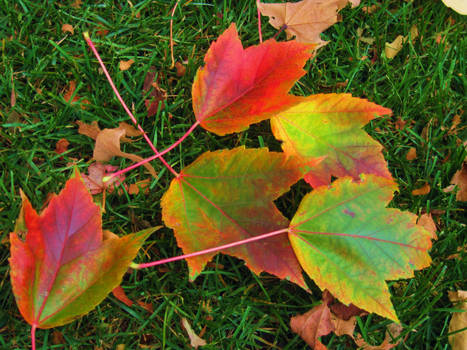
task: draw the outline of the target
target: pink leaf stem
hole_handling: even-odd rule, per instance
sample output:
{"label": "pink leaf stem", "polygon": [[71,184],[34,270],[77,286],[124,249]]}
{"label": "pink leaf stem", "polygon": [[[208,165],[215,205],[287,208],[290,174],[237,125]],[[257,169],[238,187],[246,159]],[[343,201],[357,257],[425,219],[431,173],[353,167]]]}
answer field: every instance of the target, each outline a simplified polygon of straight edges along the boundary
{"label": "pink leaf stem", "polygon": [[262,37],[261,20],[261,13],[258,7],[257,8],[258,22],[258,26],[259,40],[261,44],[263,42]]}
{"label": "pink leaf stem", "polygon": [[36,339],[35,335],[37,326],[34,324],[33,326],[32,324],[31,332],[31,336],[32,350],[36,350]]}
{"label": "pink leaf stem", "polygon": [[170,151],[176,147],[186,139],[201,122],[197,120],[181,138],[173,144],[166,149],[152,156],[145,159],[126,168],[113,173],[109,175],[104,178],[104,182],[108,181],[112,178],[117,177],[131,170],[147,163],[157,158],[159,158]]}
{"label": "pink leaf stem", "polygon": [[135,268],[140,269],[159,265],[194,257],[201,255],[207,254],[230,248],[249,243],[261,240],[275,236],[281,234],[289,232],[289,228],[284,228],[286,229],[282,229],[270,232],[242,240],[219,246],[179,256],[169,258],[147,263],[139,264],[131,267]]}
{"label": "pink leaf stem", "polygon": [[[90,37],[88,32],[84,32],[83,35],[87,43],[96,57],[114,93],[124,109],[132,121],[135,125],[143,134],[144,138],[151,148],[155,154],[159,154],[159,153],[149,138],[144,130],[133,115],[122,98],[104,64],[95,46]],[[159,157],[162,162],[172,173],[176,178],[180,175],[161,157]]]}

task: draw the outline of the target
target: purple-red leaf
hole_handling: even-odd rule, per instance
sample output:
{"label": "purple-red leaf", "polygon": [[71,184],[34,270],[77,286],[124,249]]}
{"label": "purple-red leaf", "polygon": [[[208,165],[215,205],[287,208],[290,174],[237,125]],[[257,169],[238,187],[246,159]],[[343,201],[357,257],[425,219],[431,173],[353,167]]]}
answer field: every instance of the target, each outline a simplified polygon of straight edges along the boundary
{"label": "purple-red leaf", "polygon": [[[11,280],[17,304],[22,315],[28,323],[37,328],[49,328],[65,324],[87,313],[103,300],[120,282],[123,275],[148,235],[154,228],[120,238],[114,235],[104,241],[101,225],[101,213],[99,207],[93,203],[92,198],[78,174],[66,182],[65,187],[59,195],[53,197],[44,212],[38,215],[27,198],[23,195],[23,206],[15,232],[10,234],[11,248]],[[24,241],[19,237],[27,234]]]}

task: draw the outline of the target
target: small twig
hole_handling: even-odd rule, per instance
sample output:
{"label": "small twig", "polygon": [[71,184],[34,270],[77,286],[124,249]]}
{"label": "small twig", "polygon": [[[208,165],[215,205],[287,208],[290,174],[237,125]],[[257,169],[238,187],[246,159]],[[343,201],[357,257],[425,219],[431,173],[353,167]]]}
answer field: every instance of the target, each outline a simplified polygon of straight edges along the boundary
{"label": "small twig", "polygon": [[276,39],[282,32],[283,31],[289,27],[285,24],[284,24],[273,37],[272,39]]}

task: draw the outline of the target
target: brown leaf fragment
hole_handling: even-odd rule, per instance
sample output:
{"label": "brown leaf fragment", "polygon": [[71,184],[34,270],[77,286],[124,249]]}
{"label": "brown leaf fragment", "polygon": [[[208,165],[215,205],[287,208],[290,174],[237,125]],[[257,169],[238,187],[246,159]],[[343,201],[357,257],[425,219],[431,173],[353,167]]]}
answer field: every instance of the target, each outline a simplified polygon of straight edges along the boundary
{"label": "brown leaf fragment", "polygon": [[73,35],[74,33],[74,29],[72,25],[68,24],[63,24],[61,29],[63,33],[69,32],[70,33]]}
{"label": "brown leaf fragment", "polygon": [[[464,311],[458,312],[453,313],[449,326],[449,333],[452,333],[456,331],[467,327],[467,291],[459,290],[457,291],[449,291],[448,296],[450,300],[454,305],[455,309],[459,309]],[[463,331],[450,335],[448,339],[450,344],[451,344],[452,350],[463,350],[467,349],[467,330],[463,330]]]}
{"label": "brown leaf fragment", "polygon": [[407,153],[406,158],[409,161],[413,160],[417,157],[416,148],[412,147],[411,147]]}
{"label": "brown leaf fragment", "polygon": [[403,329],[399,324],[391,323],[393,324],[388,325],[386,332],[384,341],[379,345],[374,346],[369,344],[359,335],[354,338],[355,342],[360,349],[365,350],[387,350],[391,349],[395,347],[399,344],[401,340],[400,340],[395,343],[391,343],[391,340],[399,336]]}
{"label": "brown leaf fragment", "polygon": [[149,98],[145,100],[145,104],[147,111],[149,117],[153,116],[157,113],[160,103],[160,110],[164,110],[165,106],[164,102],[167,98],[167,94],[165,90],[159,87],[158,82],[153,82],[156,75],[155,67],[151,67],[146,75],[145,80],[143,85],[143,89],[142,93],[144,96],[149,92]]}
{"label": "brown leaf fragment", "polygon": [[355,306],[356,305],[351,304],[347,306],[341,303],[335,299],[336,302],[331,305],[330,308],[333,314],[337,316],[338,318],[346,321],[350,319],[355,316],[362,316],[368,314],[368,312]]}
{"label": "brown leaf fragment", "polygon": [[190,340],[190,345],[196,349],[200,346],[203,346],[207,344],[205,340],[201,338],[197,335],[196,334],[192,328],[189,322],[186,318],[182,317],[181,322],[182,326],[186,331]]}
{"label": "brown leaf fragment", "polygon": [[[451,320],[449,323],[449,333],[452,333],[460,329],[467,327],[467,291],[463,290],[459,290],[456,292],[448,291],[449,300],[454,304],[455,308],[463,310],[462,312],[457,312],[453,313]],[[448,336],[449,344],[451,344],[452,350],[463,350],[467,349],[467,329],[462,330],[464,331]]]}
{"label": "brown leaf fragment", "polygon": [[363,12],[367,14],[371,14],[377,11],[381,5],[381,4],[377,3],[379,4],[375,4],[368,6],[364,6],[361,8]]}
{"label": "brown leaf fragment", "polygon": [[[107,162],[114,156],[118,156],[126,158],[131,160],[135,162],[139,162],[143,160],[143,158],[134,154],[124,152],[120,150],[120,139],[126,134],[126,130],[121,128],[116,128],[112,129],[103,129],[97,136],[93,156],[95,160],[102,162]],[[157,177],[157,174],[153,167],[148,163],[145,163],[143,166],[149,171],[152,176]]]}
{"label": "brown leaf fragment", "polygon": [[55,329],[52,333],[52,344],[55,345],[66,344],[66,343],[65,339],[63,335],[60,331],[56,330]]}
{"label": "brown leaf fragment", "polygon": [[320,337],[328,334],[333,331],[335,328],[331,320],[331,313],[328,306],[329,300],[323,292],[323,303],[313,308],[304,314],[295,316],[292,317],[290,322],[291,330],[296,333],[309,345],[314,349],[322,350],[326,349],[325,345],[319,340]]}
{"label": "brown leaf fragment", "polygon": [[349,2],[354,6],[360,2],[359,0],[330,0],[326,1],[318,0],[304,0],[294,3],[290,2],[282,3],[264,3],[257,1],[257,6],[262,15],[269,17],[269,23],[275,28],[279,30],[285,29],[288,39],[295,36],[297,41],[305,43],[315,44],[319,47],[323,46],[327,43],[320,38],[320,34],[339,20],[338,11],[346,7]]}
{"label": "brown leaf fragment", "polygon": [[133,64],[135,61],[132,59],[125,61],[121,60],[119,63],[119,69],[122,71],[128,70]]}
{"label": "brown leaf fragment", "polygon": [[121,286],[117,286],[113,291],[112,289],[112,294],[120,301],[126,305],[130,307],[133,305],[133,301],[130,299],[128,297],[125,292]]}
{"label": "brown leaf fragment", "polygon": [[76,9],[80,8],[82,4],[82,0],[74,0],[72,4],[70,6]]}
{"label": "brown leaf fragment", "polygon": [[55,151],[57,154],[61,154],[67,151],[69,144],[70,144],[68,140],[64,138],[63,138],[59,140],[58,140],[56,144]]}
{"label": "brown leaf fragment", "polygon": [[72,104],[76,102],[80,102],[81,103],[81,109],[85,109],[85,105],[90,103],[87,99],[83,99],[80,101],[80,97],[75,94],[76,87],[76,83],[73,79],[72,81],[70,81],[69,85],[65,90],[63,97],[65,101]]}
{"label": "brown leaf fragment", "polygon": [[176,71],[176,75],[179,77],[181,77],[185,75],[186,71],[186,66],[179,62],[176,62],[175,65]]}
{"label": "brown leaf fragment", "polygon": [[90,125],[81,121],[77,121],[78,127],[79,125],[78,133],[89,137],[95,140],[96,140],[97,136],[101,131],[101,130],[98,125],[98,121],[92,121]]}
{"label": "brown leaf fragment", "polygon": [[331,313],[331,322],[332,322],[335,329],[334,328],[334,333],[338,336],[348,335],[353,338],[355,337],[353,335],[357,321],[356,317],[354,316],[351,317],[347,320],[342,319],[336,316],[335,314]]}
{"label": "brown leaf fragment", "polygon": [[450,182],[452,184],[457,186],[458,190],[456,194],[456,200],[459,201],[467,201],[467,163],[465,160],[463,164],[462,163],[462,168],[455,173]]}
{"label": "brown leaf fragment", "polygon": [[425,195],[429,193],[431,190],[430,184],[426,183],[421,187],[412,191],[412,195],[417,196],[421,195]]}
{"label": "brown leaf fragment", "polygon": [[133,195],[136,194],[137,194],[142,190],[145,194],[149,192],[150,179],[144,179],[146,180],[139,181],[133,184],[130,184],[129,187],[128,193]]}
{"label": "brown leaf fragment", "polygon": [[143,135],[143,132],[142,132],[131,125],[127,123],[123,122],[120,122],[118,128],[126,130],[125,131],[127,136],[131,137],[135,137]]}
{"label": "brown leaf fragment", "polygon": [[405,40],[404,36],[400,35],[398,35],[394,41],[390,43],[386,42],[384,51],[387,58],[389,59],[393,59],[399,52],[402,48]]}
{"label": "brown leaf fragment", "polygon": [[427,231],[431,233],[434,239],[438,239],[436,233],[437,229],[436,225],[433,220],[431,214],[427,213],[421,215],[417,222],[417,224],[423,226]]}
{"label": "brown leaf fragment", "polygon": [[92,195],[95,195],[101,193],[106,190],[110,193],[125,180],[125,176],[121,175],[116,177],[112,177],[111,179],[104,183],[103,178],[107,176],[116,171],[118,167],[110,165],[105,165],[101,163],[92,163],[88,168],[88,175],[84,174],[81,174],[83,181],[88,189]]}
{"label": "brown leaf fragment", "polygon": [[152,303],[147,303],[140,300],[137,300],[136,303],[141,307],[147,311],[152,314],[154,311],[154,307]]}

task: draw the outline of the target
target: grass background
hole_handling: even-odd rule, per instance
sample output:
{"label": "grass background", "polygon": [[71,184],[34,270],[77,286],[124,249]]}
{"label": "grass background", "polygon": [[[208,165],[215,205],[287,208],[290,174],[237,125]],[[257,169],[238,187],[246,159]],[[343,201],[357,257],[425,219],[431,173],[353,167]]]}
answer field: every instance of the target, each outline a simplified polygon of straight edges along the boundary
{"label": "grass background", "polygon": [[[81,1],[61,1],[0,0],[0,35],[1,45],[0,86],[0,349],[26,349],[30,346],[29,327],[22,319],[16,307],[9,280],[9,254],[8,233],[12,231],[20,206],[19,188],[23,189],[36,208],[41,208],[49,192],[59,192],[72,170],[67,163],[77,157],[80,171],[85,172],[92,159],[93,140],[77,133],[76,121],[98,121],[101,127],[116,127],[120,121],[128,121],[82,37],[82,32],[89,31],[125,100],[134,107],[136,115],[159,149],[164,149],[178,139],[195,120],[191,107],[191,83],[208,47],[232,22],[236,23],[245,46],[258,44],[256,8],[253,0],[182,1],[174,16],[175,59],[187,62],[185,75],[179,78],[170,66],[169,33],[170,12],[176,1]],[[465,203],[456,202],[454,193],[443,192],[465,157],[465,151],[458,141],[466,138],[465,129],[450,130],[455,115],[462,115],[466,100],[466,20],[437,1],[399,1],[386,1],[372,14],[365,14],[360,7],[342,10],[343,20],[325,32],[323,38],[330,41],[306,67],[308,73],[294,88],[294,93],[348,92],[391,108],[395,116],[376,120],[367,127],[368,132],[384,145],[390,168],[400,187],[392,205],[417,214],[435,212],[439,238],[432,249],[433,264],[410,280],[389,282],[395,308],[404,327],[400,349],[447,349],[448,323],[453,309],[447,297],[448,290],[466,289],[466,256]],[[155,312],[149,313],[138,306],[127,307],[111,295],[88,315],[68,325],[55,329],[38,331],[38,349],[115,349],[118,344],[125,344],[125,349],[190,349],[188,337],[180,325],[180,318],[185,316],[209,344],[206,349],[306,349],[306,344],[289,330],[289,318],[319,303],[321,292],[310,280],[312,296],[290,283],[268,276],[254,276],[239,259],[219,254],[194,283],[188,281],[185,261],[127,274],[122,285],[131,299],[153,303]],[[159,200],[172,178],[157,160],[153,164],[160,176],[152,180],[149,194],[107,196],[104,228],[122,234],[161,223]],[[242,133],[218,137],[199,128],[179,147],[165,157],[177,170],[191,162],[204,151],[243,145],[258,147],[264,144],[277,151],[280,147],[270,134],[268,122],[263,122]],[[147,118],[142,91],[145,76],[150,66],[157,68],[160,86],[168,92],[167,106],[154,117]],[[164,229],[151,237],[138,259],[148,261],[181,254],[170,229]],[[357,328],[368,342],[381,343],[388,321],[373,314],[360,319]],[[392,61],[384,57],[384,43],[393,41],[398,34],[407,35],[414,24],[421,36],[406,45]],[[72,79],[77,83],[76,95],[91,102],[85,109],[65,101],[63,94]],[[307,188],[302,184],[294,187],[292,199],[281,199],[277,205],[293,212]],[[332,349],[348,349],[353,343],[349,338],[330,335],[323,340]],[[125,145],[125,150],[146,157],[152,153],[143,141]],[[56,141],[65,137],[70,143],[67,153],[59,156],[54,152]],[[127,174],[127,184],[148,178],[143,168]],[[415,197],[410,192],[426,183],[432,187],[429,194]],[[376,38],[373,45],[358,41],[357,28],[363,29],[363,36]],[[119,60],[135,60],[129,71],[118,70]],[[271,38],[275,32],[262,17],[264,38]],[[405,157],[411,147],[416,148],[417,158],[409,163]],[[61,29],[64,23],[74,26],[75,35],[63,33]],[[115,158],[111,163],[122,167],[129,165],[127,161]],[[11,106],[11,90],[16,91],[16,106]],[[373,5],[376,1],[362,0],[362,6]]]}

